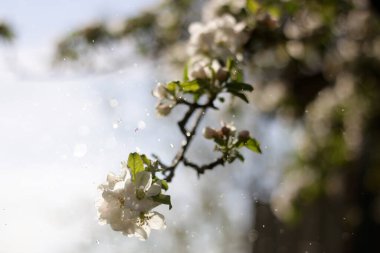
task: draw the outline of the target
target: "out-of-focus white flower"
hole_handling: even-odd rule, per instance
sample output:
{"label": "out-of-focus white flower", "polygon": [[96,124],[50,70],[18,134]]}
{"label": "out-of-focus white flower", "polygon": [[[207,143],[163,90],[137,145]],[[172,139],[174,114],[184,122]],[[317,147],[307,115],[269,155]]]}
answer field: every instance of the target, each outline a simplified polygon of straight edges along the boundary
{"label": "out-of-focus white flower", "polygon": [[305,188],[309,186],[316,180],[316,176],[313,170],[309,168],[304,168],[300,169],[297,169],[290,171],[284,176],[284,180],[280,183],[278,187],[273,193],[271,197],[271,205],[275,215],[282,220],[288,221],[292,219],[294,214],[294,201],[297,197],[300,191]]}
{"label": "out-of-focus white flower", "polygon": [[112,174],[107,175],[107,182],[99,187],[102,191],[102,198],[97,205],[100,223],[109,224],[114,231],[119,231],[128,236],[136,236],[142,240],[147,239],[151,229],[161,229],[165,228],[164,216],[156,212],[150,211],[161,203],[154,201],[151,197],[155,196],[161,193],[161,185],[152,182],[152,176],[150,172],[144,171],[137,173],[135,182],[132,182],[131,177],[126,168],[123,168],[123,173],[119,176]]}
{"label": "out-of-focus white flower", "polygon": [[229,73],[227,69],[221,65],[219,61],[214,59],[213,61],[212,59],[202,56],[198,55],[194,57],[193,56],[189,63],[189,76],[188,76],[190,80],[197,79],[209,79],[214,78],[221,83],[227,80],[229,76]]}
{"label": "out-of-focus white flower", "polygon": [[202,14],[203,20],[209,20],[213,19],[221,14],[221,10],[226,9],[228,9],[230,13],[235,14],[239,13],[246,5],[246,0],[209,0],[205,5],[203,9],[204,10]]}
{"label": "out-of-focus white flower", "polygon": [[198,66],[200,65],[196,66],[191,70],[190,74],[190,78],[193,79],[204,79],[208,78],[207,74],[205,70],[206,66]]}
{"label": "out-of-focus white flower", "polygon": [[244,31],[245,25],[244,23],[237,23],[234,17],[230,15],[224,15],[224,16],[211,20],[204,24],[196,22],[190,25],[189,30],[191,36],[189,41],[188,52],[191,56],[199,54],[208,56],[211,58],[227,59],[229,57],[235,58],[237,53],[239,52],[243,44],[246,42],[247,36]]}

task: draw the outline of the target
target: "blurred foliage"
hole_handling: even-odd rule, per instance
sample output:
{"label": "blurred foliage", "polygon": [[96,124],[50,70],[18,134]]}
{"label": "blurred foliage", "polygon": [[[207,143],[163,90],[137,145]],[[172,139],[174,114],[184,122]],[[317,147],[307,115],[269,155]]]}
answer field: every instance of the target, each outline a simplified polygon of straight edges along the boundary
{"label": "blurred foliage", "polygon": [[0,39],[7,40],[5,41],[10,41],[14,38],[14,34],[10,26],[6,22],[0,21]]}
{"label": "blurred foliage", "polygon": [[[271,0],[263,1],[247,0],[245,8],[232,8],[233,1],[218,1],[225,3],[211,10],[210,3],[206,2],[203,12],[210,12],[207,16],[220,15],[227,13],[232,14],[237,20],[246,22],[249,39],[244,48],[246,76],[255,81],[255,92],[251,95],[261,112],[269,117],[279,117],[287,119],[294,125],[301,124],[303,128],[298,137],[293,163],[289,165],[282,182],[274,194],[271,202],[277,216],[283,220],[294,221],[299,218],[304,206],[322,198],[328,200],[332,212],[336,212],[336,218],[347,217],[348,231],[361,234],[355,239],[360,244],[380,236],[380,160],[378,154],[380,150],[380,10],[378,1],[354,0],[291,0],[285,1]],[[77,59],[88,46],[122,39],[129,36],[135,38],[142,52],[150,56],[162,55],[177,47],[183,48],[182,44],[187,37],[186,28],[191,21],[199,19],[200,5],[198,1],[173,1],[166,0],[158,7],[125,21],[121,28],[115,31],[101,23],[75,32],[60,43],[58,47],[58,56]],[[184,53],[185,50],[176,50],[176,54]],[[369,245],[362,247],[364,253],[368,249]]]}
{"label": "blurred foliage", "polygon": [[98,46],[106,45],[131,37],[137,42],[136,44],[141,53],[151,56],[157,56],[158,53],[178,42],[187,39],[186,29],[192,20],[198,18],[189,11],[197,4],[190,0],[165,0],[160,4],[149,10],[144,11],[137,16],[130,18],[116,24],[107,24],[104,22],[95,23],[73,32],[65,38],[58,44],[57,53],[57,59],[75,60],[88,54],[89,49]]}

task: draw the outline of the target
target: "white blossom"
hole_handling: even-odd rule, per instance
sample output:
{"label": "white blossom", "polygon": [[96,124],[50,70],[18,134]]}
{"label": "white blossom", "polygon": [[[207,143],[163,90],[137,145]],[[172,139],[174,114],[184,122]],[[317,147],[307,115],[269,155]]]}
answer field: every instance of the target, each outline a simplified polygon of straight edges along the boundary
{"label": "white blossom", "polygon": [[244,31],[245,25],[244,23],[237,23],[234,17],[230,15],[224,15],[224,16],[211,20],[205,24],[197,22],[190,25],[189,29],[190,35],[190,39],[188,49],[188,53],[192,56],[199,54],[208,56],[211,58],[217,58],[226,59],[229,57],[236,57],[235,55],[239,52],[243,44],[245,43],[247,36]]}
{"label": "white blossom", "polygon": [[222,10],[228,8],[229,12],[233,14],[238,14],[242,9],[246,7],[246,0],[211,0],[204,4],[205,5],[203,9],[204,10],[202,14],[203,20],[210,20],[220,16],[221,9]]}
{"label": "white blossom", "polygon": [[219,61],[214,59],[215,60],[209,59],[211,58],[203,57],[198,55],[198,56],[192,58],[189,63],[189,76],[188,76],[190,80],[197,79],[207,79],[216,78],[219,82],[223,82],[227,80],[229,73],[227,69],[221,65]]}
{"label": "white blossom", "polygon": [[152,183],[152,176],[150,172],[144,171],[137,173],[134,183],[126,168],[123,168],[123,172],[120,176],[112,174],[107,175],[107,182],[99,187],[102,191],[102,198],[98,204],[98,213],[100,222],[104,224],[109,224],[114,231],[119,231],[128,236],[135,236],[142,240],[148,239],[151,229],[164,229],[165,225],[164,216],[157,212],[150,211],[160,204],[150,198],[161,193],[161,185],[157,183]]}
{"label": "white blossom", "polygon": [[129,178],[127,181],[125,187],[125,193],[127,197],[127,201],[125,203],[125,207],[137,213],[146,212],[152,209],[160,204],[160,203],[154,201],[150,198],[161,193],[161,185],[156,183],[152,184],[152,177],[151,173],[146,171],[141,172],[137,173],[136,178],[134,184]]}

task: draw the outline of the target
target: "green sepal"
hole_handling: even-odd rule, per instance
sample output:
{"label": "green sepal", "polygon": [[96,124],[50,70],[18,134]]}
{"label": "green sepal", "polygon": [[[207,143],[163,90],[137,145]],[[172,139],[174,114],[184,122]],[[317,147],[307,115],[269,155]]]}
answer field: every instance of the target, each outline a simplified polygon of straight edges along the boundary
{"label": "green sepal", "polygon": [[166,192],[169,188],[168,184],[166,180],[160,180],[162,188],[163,188]]}
{"label": "green sepal", "polygon": [[186,92],[195,92],[199,90],[200,88],[200,86],[197,80],[191,80],[193,81],[185,82],[181,83],[180,85],[183,91]]}
{"label": "green sepal", "polygon": [[173,81],[166,84],[166,89],[173,94],[176,90],[177,86],[181,83],[178,81]]}
{"label": "green sepal", "polygon": [[171,198],[169,195],[161,194],[155,196],[153,196],[152,199],[157,202],[163,204],[167,205],[169,206],[169,210],[172,209]]}
{"label": "green sepal", "polygon": [[144,164],[148,166],[149,168],[151,165],[151,160],[147,158],[147,157],[144,153],[143,155],[142,153],[141,158]]}

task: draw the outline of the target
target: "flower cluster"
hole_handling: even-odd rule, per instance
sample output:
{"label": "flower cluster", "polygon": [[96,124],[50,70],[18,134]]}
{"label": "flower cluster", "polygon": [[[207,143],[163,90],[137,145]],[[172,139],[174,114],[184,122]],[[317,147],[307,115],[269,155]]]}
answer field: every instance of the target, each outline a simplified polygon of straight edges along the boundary
{"label": "flower cluster", "polygon": [[240,12],[245,8],[247,4],[247,0],[211,0],[204,4],[203,12],[202,14],[203,20],[209,20],[213,19],[221,14],[226,12],[234,14],[234,15],[239,13]]}
{"label": "flower cluster", "polygon": [[233,16],[225,14],[224,16],[211,20],[204,24],[198,22],[191,24],[189,28],[190,38],[188,48],[188,52],[190,56],[203,55],[213,59],[226,59],[230,57],[236,57],[236,54],[240,52],[242,45],[247,41],[247,35],[244,31],[246,25],[242,22],[237,22]]}
{"label": "flower cluster", "polygon": [[201,80],[212,79],[219,82],[219,85],[227,80],[230,75],[229,71],[226,66],[222,66],[220,62],[216,59],[212,60],[210,58],[206,58],[201,56],[196,56],[192,58],[191,57],[189,67],[190,65],[188,77],[191,80],[197,79]]}
{"label": "flower cluster", "polygon": [[156,106],[156,110],[159,115],[164,116],[168,115],[176,104],[176,98],[173,92],[170,92],[167,87],[163,84],[159,82],[153,91],[153,96],[154,96],[160,100]]}
{"label": "flower cluster", "polygon": [[147,239],[150,233],[151,229],[155,229],[160,230],[166,227],[163,214],[151,210],[161,204],[170,204],[169,196],[162,194],[162,190],[167,189],[165,182],[153,177],[152,172],[148,171],[152,168],[150,160],[146,160],[149,165],[144,170],[142,157],[135,153],[130,155],[127,163],[122,163],[122,175],[109,174],[107,177],[107,182],[99,187],[102,191],[102,197],[98,205],[99,220],[103,223],[109,224],[114,231],[119,231],[128,236],[135,236],[143,240]]}
{"label": "flower cluster", "polygon": [[215,129],[210,127],[206,127],[203,131],[203,135],[206,139],[210,139],[214,140],[215,144],[215,150],[221,152],[225,161],[232,163],[236,158],[244,162],[244,158],[238,150],[243,147],[245,147],[252,151],[257,153],[261,153],[260,146],[258,142],[255,138],[251,137],[249,131],[245,130],[238,132],[237,133],[236,128],[232,123],[228,124],[222,122],[222,127],[219,129]]}
{"label": "flower cluster", "polygon": [[[179,103],[193,104],[198,102],[199,98],[205,95],[212,99],[217,98],[220,93],[226,92],[243,100],[248,103],[248,99],[243,92],[251,92],[253,89],[251,85],[244,83],[242,71],[238,62],[243,58],[240,54],[242,47],[247,39],[247,35],[245,31],[246,24],[243,22],[237,22],[233,16],[227,14],[203,23],[198,22],[191,24],[189,28],[190,36],[188,47],[189,59],[185,67],[183,82],[177,81],[164,84],[159,83],[153,91],[153,95],[159,99],[156,109],[157,113],[162,116],[168,115],[175,106]],[[193,102],[185,101],[188,97],[193,98]],[[222,97],[221,101],[225,101]],[[212,105],[212,101],[208,104]]]}

